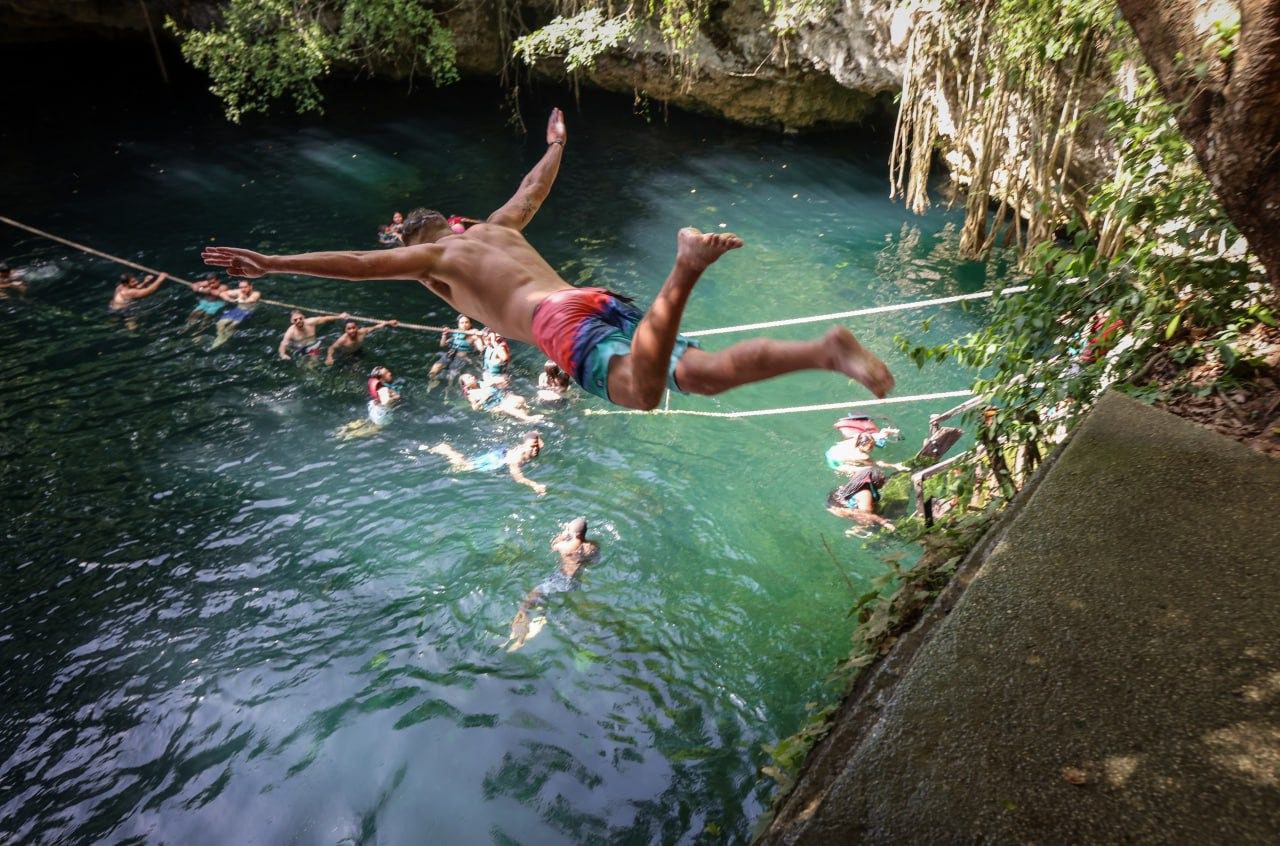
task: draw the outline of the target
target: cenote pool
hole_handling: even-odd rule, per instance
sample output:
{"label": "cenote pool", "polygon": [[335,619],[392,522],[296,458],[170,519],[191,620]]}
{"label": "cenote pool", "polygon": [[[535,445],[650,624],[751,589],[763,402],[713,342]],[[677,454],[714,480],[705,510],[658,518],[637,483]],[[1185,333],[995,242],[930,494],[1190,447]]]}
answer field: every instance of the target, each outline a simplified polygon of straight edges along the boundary
{"label": "cenote pool", "polygon": [[[839,692],[826,676],[847,649],[853,596],[822,542],[861,592],[894,545],[863,548],[823,506],[834,479],[822,462],[836,412],[738,419],[587,415],[603,404],[582,394],[541,427],[548,448],[526,471],[550,489],[541,499],[503,475],[453,474],[418,446],[444,440],[473,453],[512,441],[524,427],[469,411],[457,394],[425,389],[436,337],[403,329],[374,334],[359,366],[310,369],[274,358],[288,315],[266,306],[221,350],[183,326],[196,298],[175,284],[145,302],[135,332],[107,321],[105,307],[120,267],[5,227],[0,255],[28,272],[30,295],[0,302],[0,526],[0,680],[7,704],[0,728],[0,840],[17,843],[743,843],[772,797],[764,747],[799,728],[808,702],[830,702]],[[545,108],[529,106],[530,137],[514,134],[494,97],[407,98],[372,86],[336,96],[326,116],[226,124],[209,101],[120,110],[103,103],[6,131],[1,213],[191,279],[203,245],[222,242],[276,252],[373,247],[376,225],[417,204],[481,218],[506,200],[541,152]],[[887,199],[887,132],[789,139],[672,112],[668,122],[632,115],[628,103],[602,99],[566,107],[570,138],[558,185],[526,234],[570,283],[608,286],[649,302],[670,266],[678,226],[725,227],[747,241],[702,278],[683,325],[698,329],[901,302],[982,289],[985,270],[956,261],[952,215],[913,216]],[[430,324],[454,315],[416,283],[348,283],[278,277],[261,281],[268,298]],[[892,366],[902,395],[966,388],[967,374],[941,367],[920,372],[893,349],[896,332],[936,341],[973,329],[981,315],[951,308],[854,320],[851,329]],[[517,654],[501,648],[521,597],[556,569],[548,543],[566,519],[585,515],[604,550],[577,590],[549,598],[546,629]],[[864,390],[830,374],[802,374],[714,398],[674,397],[672,408],[724,411],[867,399]],[[405,404],[380,436],[340,442],[333,432],[364,413],[364,371],[380,361],[406,379]],[[943,403],[892,406],[883,414],[907,434],[885,457],[905,460]],[[542,356],[516,347],[516,390],[529,396]],[[808,338],[823,327],[777,329],[776,337]]]}

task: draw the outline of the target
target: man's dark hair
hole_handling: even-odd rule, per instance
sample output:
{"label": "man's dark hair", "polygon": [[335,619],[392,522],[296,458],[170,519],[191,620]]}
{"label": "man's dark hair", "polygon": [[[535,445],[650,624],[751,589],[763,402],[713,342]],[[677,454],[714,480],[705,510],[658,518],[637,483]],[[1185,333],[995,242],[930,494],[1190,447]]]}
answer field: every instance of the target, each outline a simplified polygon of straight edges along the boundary
{"label": "man's dark hair", "polygon": [[413,210],[406,216],[401,230],[403,238],[408,239],[421,230],[425,228],[429,229],[444,228],[448,227],[447,219],[440,212],[424,208],[418,208]]}

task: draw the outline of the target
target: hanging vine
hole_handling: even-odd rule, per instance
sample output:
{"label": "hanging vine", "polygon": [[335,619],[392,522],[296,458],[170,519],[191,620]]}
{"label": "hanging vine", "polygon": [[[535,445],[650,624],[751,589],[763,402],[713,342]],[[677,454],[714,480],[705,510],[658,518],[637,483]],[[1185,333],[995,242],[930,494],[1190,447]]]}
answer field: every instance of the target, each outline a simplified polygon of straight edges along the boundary
{"label": "hanging vine", "polygon": [[[921,13],[909,43],[890,168],[892,193],[918,212],[929,207],[927,187],[934,152],[944,134],[951,135],[968,182],[960,249],[968,257],[984,257],[995,246],[997,233],[1005,227],[1005,243],[1021,248],[1049,237],[1080,204],[1069,183],[1068,163],[1073,150],[1098,42],[1106,38],[1107,22],[1116,14],[1111,4],[1102,0],[1071,0],[1062,4],[1040,0],[986,0],[978,8],[955,2]],[[993,217],[989,203],[991,195],[1002,198]]]}

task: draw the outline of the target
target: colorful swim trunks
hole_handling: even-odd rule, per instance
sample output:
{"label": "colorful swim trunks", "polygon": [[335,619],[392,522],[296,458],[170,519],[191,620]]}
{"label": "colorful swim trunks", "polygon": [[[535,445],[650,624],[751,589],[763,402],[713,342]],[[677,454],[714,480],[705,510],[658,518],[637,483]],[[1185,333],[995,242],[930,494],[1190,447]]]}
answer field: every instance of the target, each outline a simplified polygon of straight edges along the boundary
{"label": "colorful swim trunks", "polygon": [[[533,314],[532,334],[539,348],[588,392],[607,400],[609,363],[614,357],[631,353],[631,339],[644,314],[629,299],[601,288],[578,288],[556,292],[539,303]],[[684,393],[675,380],[675,371],[679,360],[690,346],[697,347],[698,343],[678,335],[669,364],[667,386],[673,391]]]}

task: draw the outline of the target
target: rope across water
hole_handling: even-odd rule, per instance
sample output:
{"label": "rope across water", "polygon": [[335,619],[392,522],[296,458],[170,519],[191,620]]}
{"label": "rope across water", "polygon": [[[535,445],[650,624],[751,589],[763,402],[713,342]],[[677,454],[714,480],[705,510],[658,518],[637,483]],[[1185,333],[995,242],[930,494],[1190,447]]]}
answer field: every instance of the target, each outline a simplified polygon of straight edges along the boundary
{"label": "rope across water", "polygon": [[[28,225],[4,216],[0,216],[0,222],[76,249],[143,272],[158,275],[163,272],[119,256],[112,255]],[[258,302],[265,304],[316,315],[329,315],[335,312],[322,310],[280,301],[263,298]],[[400,321],[399,327],[431,332],[450,331],[453,327],[425,325]],[[383,319],[351,314],[349,319],[369,323],[380,323]],[[197,284],[171,274],[166,278],[193,289]]]}
{"label": "rope across water", "polygon": [[[669,408],[669,393],[666,407],[650,411],[623,409],[586,409],[587,415],[680,415],[730,419],[819,411],[837,410],[939,399],[950,399],[972,396],[970,391],[960,390],[890,398],[766,409],[726,412],[712,412]],[[843,319],[989,298],[998,293],[1005,295],[1025,292],[1027,286],[1012,286],[997,291],[985,291],[940,298],[803,317],[684,332],[686,337],[701,337]],[[147,273],[159,275],[160,271],[122,257],[112,255],[0,215],[0,222],[101,258]],[[334,313],[304,306],[263,298],[261,303],[312,314],[326,315]],[[401,321],[399,327],[431,332],[448,331],[453,327],[423,325]],[[351,314],[349,319],[369,323],[380,323],[382,319]],[[197,284],[169,274],[169,279],[190,288]]]}

